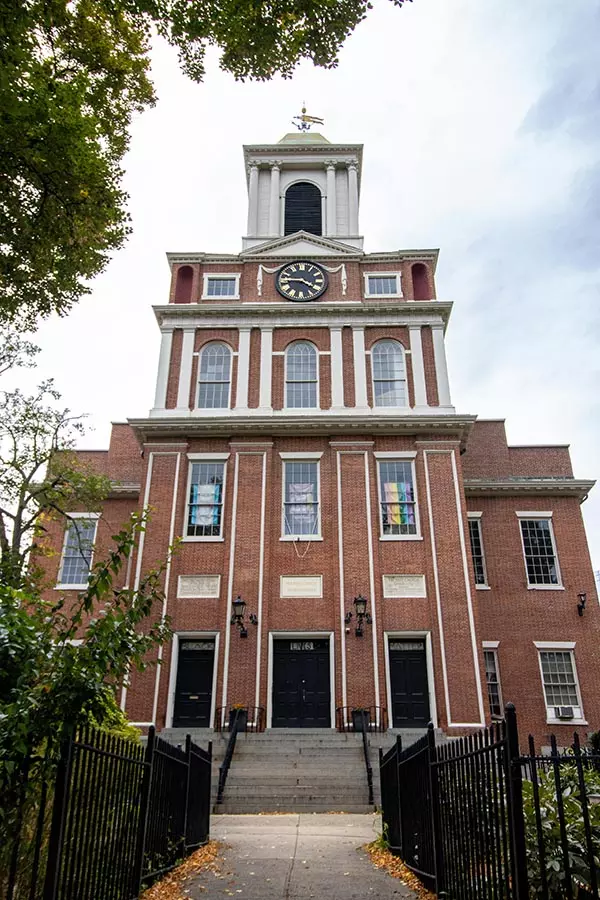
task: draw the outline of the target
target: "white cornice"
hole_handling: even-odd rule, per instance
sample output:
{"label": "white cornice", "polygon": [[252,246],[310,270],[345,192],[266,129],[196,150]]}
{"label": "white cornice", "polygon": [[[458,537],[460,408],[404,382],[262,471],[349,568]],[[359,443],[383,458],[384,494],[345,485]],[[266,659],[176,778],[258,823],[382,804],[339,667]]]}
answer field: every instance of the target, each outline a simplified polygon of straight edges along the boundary
{"label": "white cornice", "polygon": [[[439,253],[439,249],[401,249],[394,251],[384,251],[367,254],[341,242],[310,235],[309,237],[315,241],[324,241],[323,246],[329,246],[341,251],[337,257],[341,261],[357,261],[362,264],[395,263],[404,260],[426,261],[430,263],[435,274]],[[166,252],[169,265],[192,264],[223,264],[242,265],[246,262],[263,262],[261,254],[267,246],[277,247],[281,242],[272,241],[238,254],[223,254],[199,251],[179,252]],[[298,232],[293,235],[282,237],[281,241],[297,240],[299,235],[308,236],[303,232]],[[265,259],[271,263],[278,257],[265,253]],[[331,258],[331,254],[323,254],[323,258],[328,262]],[[315,253],[311,258],[319,259],[319,254]],[[288,261],[288,256],[282,256],[282,261]]]}
{"label": "white cornice", "polygon": [[465,493],[469,496],[504,495],[534,495],[541,496],[566,495],[576,497],[582,502],[596,483],[592,480],[584,480],[565,477],[505,477],[507,478],[474,479],[464,478]]}
{"label": "white cornice", "polygon": [[138,497],[142,486],[138,483],[130,483],[113,481],[111,484],[108,496],[109,499],[133,499]]}
{"label": "white cornice", "polygon": [[321,248],[335,251],[337,255],[346,255],[350,257],[364,257],[363,251],[341,241],[323,236],[317,236],[301,230],[277,239],[270,239],[243,251],[240,255],[240,259],[245,260],[249,258],[254,259],[265,253],[271,261],[273,257],[273,252],[280,248],[287,247],[299,241],[304,241],[318,249]]}

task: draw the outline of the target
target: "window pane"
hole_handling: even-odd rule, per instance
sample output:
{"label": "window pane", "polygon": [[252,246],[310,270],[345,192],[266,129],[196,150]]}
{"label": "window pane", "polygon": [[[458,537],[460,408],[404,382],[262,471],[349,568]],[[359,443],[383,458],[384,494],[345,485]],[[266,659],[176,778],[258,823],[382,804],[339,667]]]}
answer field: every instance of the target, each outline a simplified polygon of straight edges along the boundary
{"label": "window pane", "polygon": [[579,706],[578,700],[575,677],[571,651],[542,651],[540,655],[541,660],[544,690],[548,707],[561,706]]}
{"label": "window pane", "polygon": [[68,528],[59,583],[66,584],[87,584],[91,562],[97,523],[97,519],[89,519],[77,518],[70,521]]}
{"label": "window pane", "polygon": [[544,519],[520,520],[524,548],[528,580],[529,584],[558,584],[558,575],[552,541],[550,521]]}
{"label": "window pane", "polygon": [[318,357],[316,349],[313,345],[307,342],[296,342],[288,347],[286,354],[286,408],[317,408],[317,375]]}
{"label": "window pane", "polygon": [[369,276],[368,280],[369,288],[369,294],[381,295],[396,294],[397,292],[397,280],[396,276]]}
{"label": "window pane", "polygon": [[224,463],[203,462],[201,463],[192,463],[189,494],[187,536],[221,536],[223,497],[223,485]]}
{"label": "window pane", "polygon": [[284,535],[312,535],[319,534],[318,480],[318,462],[291,461],[285,463],[284,514]]}
{"label": "window pane", "polygon": [[412,467],[411,462],[400,460],[395,461],[391,460],[379,463],[382,528],[383,535],[411,535],[417,533],[416,522],[416,507],[413,482]]}
{"label": "window pane", "polygon": [[376,343],[371,350],[374,396],[374,406],[379,407],[405,406],[407,401],[405,363],[403,348],[397,341],[385,340]]}
{"label": "window pane", "polygon": [[492,718],[502,718],[502,705],[496,655],[495,651],[484,651],[484,655],[489,704]]}
{"label": "window pane", "polygon": [[212,343],[205,346],[202,350],[200,356],[198,408],[229,408],[229,394],[231,366],[231,351],[225,344],[217,343]]}
{"label": "window pane", "polygon": [[469,532],[473,564],[475,579],[475,583],[479,585],[486,585],[487,582],[481,534],[481,522],[477,519],[469,519]]}
{"label": "window pane", "polygon": [[235,296],[236,292],[236,278],[209,278],[207,288],[207,296],[213,297],[222,296]]}

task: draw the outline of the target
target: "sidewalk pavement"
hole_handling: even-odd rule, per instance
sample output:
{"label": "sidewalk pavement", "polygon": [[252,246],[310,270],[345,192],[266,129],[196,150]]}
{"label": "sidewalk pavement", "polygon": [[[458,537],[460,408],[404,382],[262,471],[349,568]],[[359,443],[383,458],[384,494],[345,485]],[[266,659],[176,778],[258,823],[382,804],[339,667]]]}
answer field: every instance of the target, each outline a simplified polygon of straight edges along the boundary
{"label": "sidewalk pavement", "polygon": [[226,845],[223,854],[224,862],[220,873],[203,872],[186,885],[187,896],[194,900],[209,900],[231,897],[241,900],[361,900],[371,897],[380,900],[414,900],[415,894],[398,880],[373,867],[366,853],[358,848],[373,840],[379,832],[380,818],[375,815],[341,814],[287,814],[283,815],[230,815],[214,816],[211,821],[211,837]]}

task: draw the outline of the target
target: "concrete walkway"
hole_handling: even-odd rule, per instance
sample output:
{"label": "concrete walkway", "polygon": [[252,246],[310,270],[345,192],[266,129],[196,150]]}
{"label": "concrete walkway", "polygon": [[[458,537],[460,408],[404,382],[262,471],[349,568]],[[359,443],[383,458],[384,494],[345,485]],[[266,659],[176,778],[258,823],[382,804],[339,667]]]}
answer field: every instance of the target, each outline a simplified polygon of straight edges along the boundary
{"label": "concrete walkway", "polygon": [[371,897],[381,900],[413,899],[416,895],[396,879],[373,867],[366,853],[358,848],[374,839],[380,826],[380,818],[374,815],[287,814],[283,815],[215,815],[211,821],[211,837],[226,844],[221,874],[205,872],[186,885],[189,897],[195,900],[230,897],[249,900],[355,900]]}

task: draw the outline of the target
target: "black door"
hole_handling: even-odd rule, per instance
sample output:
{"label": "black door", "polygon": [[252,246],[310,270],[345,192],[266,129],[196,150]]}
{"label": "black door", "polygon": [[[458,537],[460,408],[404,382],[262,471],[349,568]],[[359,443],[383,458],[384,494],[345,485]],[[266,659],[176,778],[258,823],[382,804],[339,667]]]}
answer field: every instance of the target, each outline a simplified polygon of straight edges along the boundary
{"label": "black door", "polygon": [[390,676],[391,683],[393,728],[423,727],[429,723],[429,705],[425,641],[417,639],[393,639],[389,644]]}
{"label": "black door", "polygon": [[273,705],[272,726],[292,728],[327,728],[331,726],[330,703],[330,676],[329,643],[328,639],[287,639],[274,641],[273,672]]}
{"label": "black door", "polygon": [[213,639],[191,640],[180,640],[173,723],[173,727],[205,728],[211,725],[210,719],[215,645]]}

